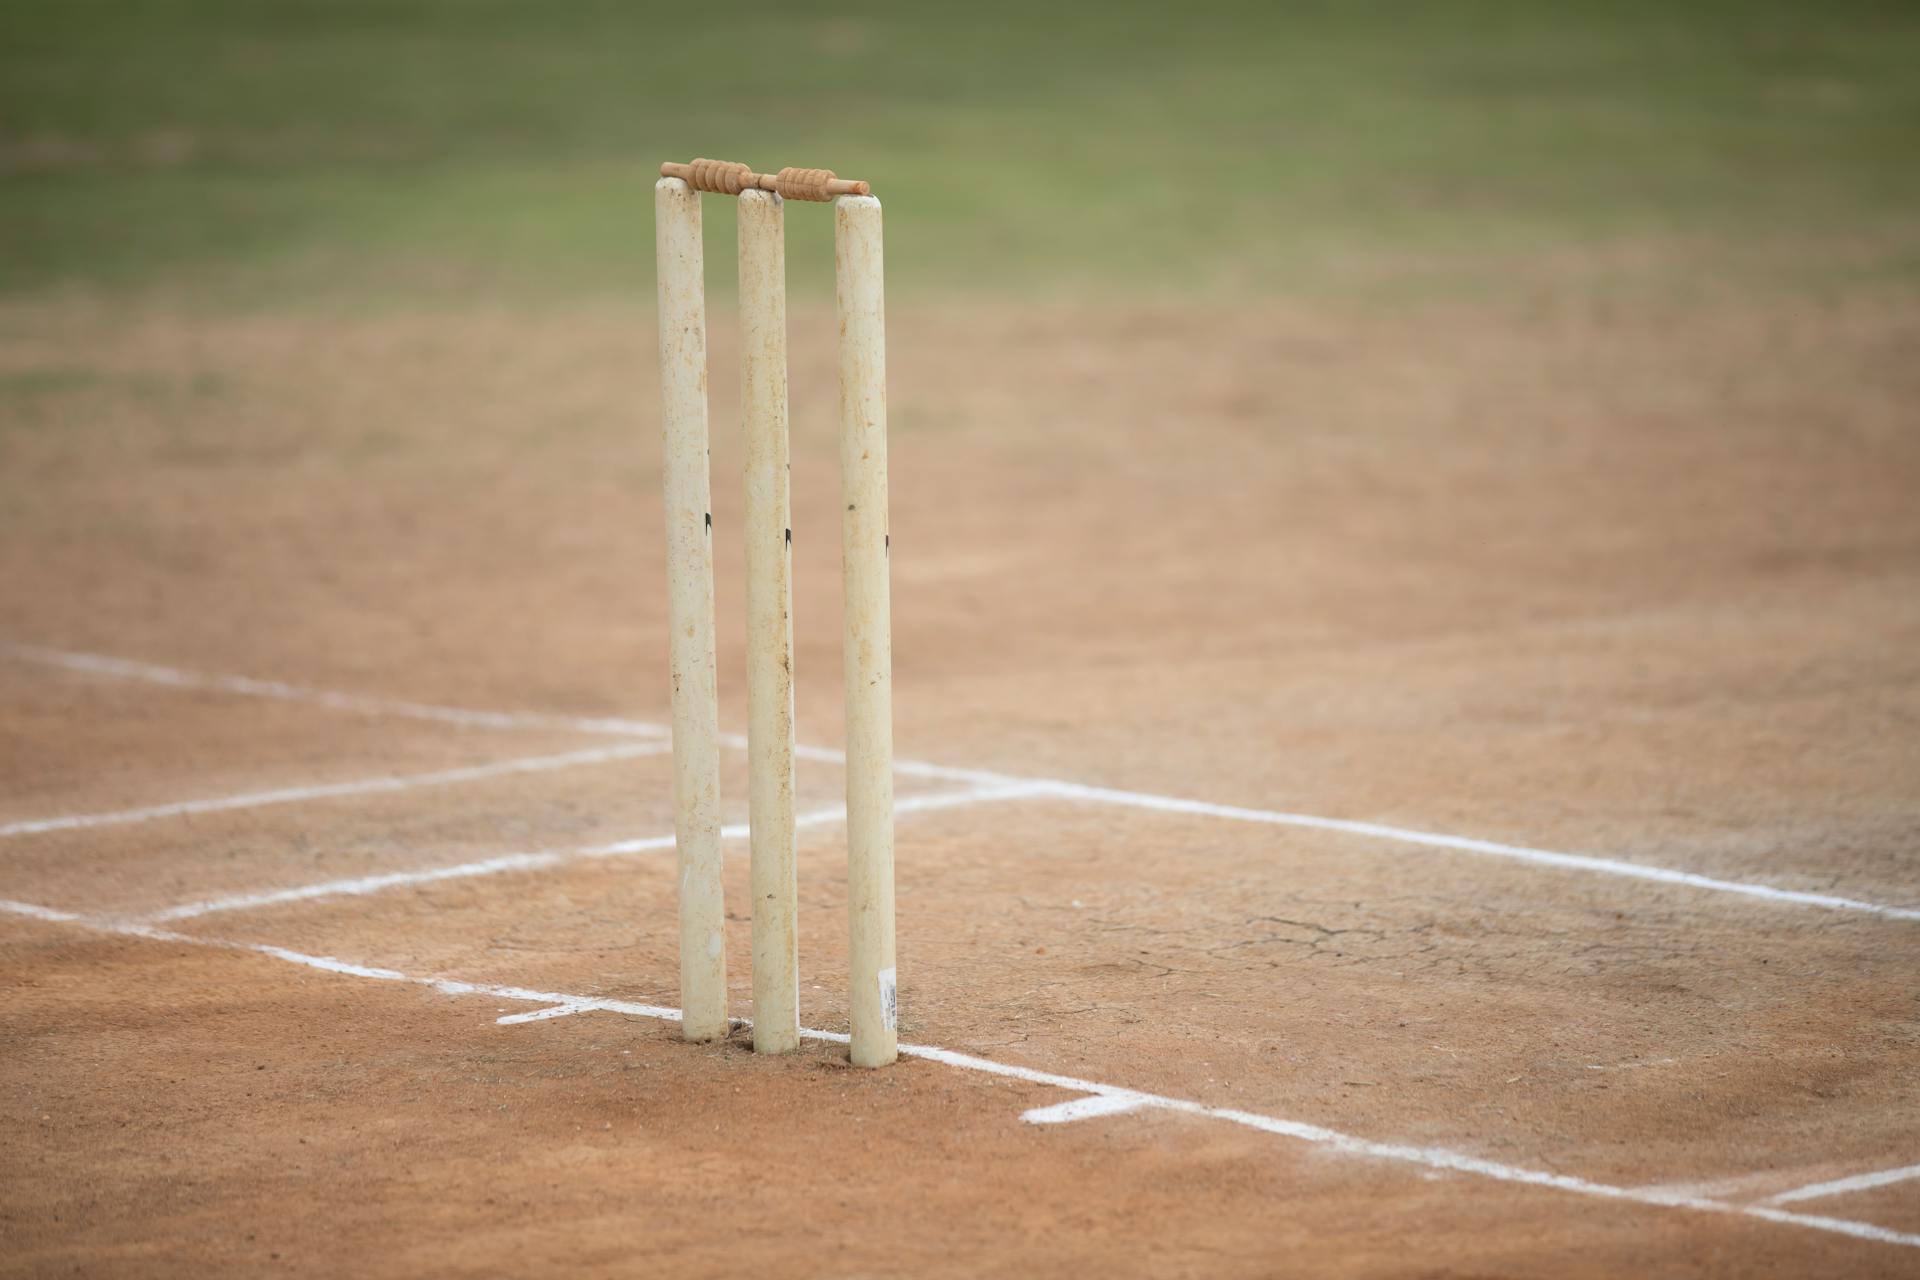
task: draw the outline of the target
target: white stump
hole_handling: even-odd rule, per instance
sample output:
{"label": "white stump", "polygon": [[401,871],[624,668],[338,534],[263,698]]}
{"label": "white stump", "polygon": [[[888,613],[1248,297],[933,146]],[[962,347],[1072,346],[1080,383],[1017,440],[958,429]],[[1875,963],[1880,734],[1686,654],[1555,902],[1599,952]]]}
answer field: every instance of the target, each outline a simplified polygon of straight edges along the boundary
{"label": "white stump", "polygon": [[706,345],[700,196],[679,179],[660,179],[655,188],[664,451],[663,480],[667,543],[668,611],[679,888],[680,995],[685,1039],[698,1041],[723,1038],[728,1030],[722,860],[706,372]]}
{"label": "white stump", "polygon": [[882,226],[881,202],[870,196],[842,196],[835,200],[836,294],[840,333],[841,455],[843,519],[844,663],[849,874],[851,1059],[858,1066],[878,1067],[897,1058],[890,620]]}
{"label": "white stump", "polygon": [[745,438],[745,506],[748,733],[753,1015],[753,1042],[758,1053],[789,1053],[799,1044],[797,913],[794,808],[794,701],[791,602],[791,546],[783,202],[779,195],[751,189],[738,197],[739,285],[742,338],[742,404]]}

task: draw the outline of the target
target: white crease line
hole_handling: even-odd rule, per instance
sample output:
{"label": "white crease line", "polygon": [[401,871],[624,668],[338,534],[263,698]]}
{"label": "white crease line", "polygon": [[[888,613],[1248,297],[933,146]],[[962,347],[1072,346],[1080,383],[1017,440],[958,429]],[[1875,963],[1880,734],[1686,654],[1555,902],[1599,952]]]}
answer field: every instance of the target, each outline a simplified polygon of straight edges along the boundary
{"label": "white crease line", "polygon": [[8,899],[0,899],[0,911],[50,922],[73,923],[82,923],[94,927],[93,923],[81,915],[31,903]]}
{"label": "white crease line", "polygon": [[[1886,905],[1838,896],[1782,889],[1763,884],[1727,880],[1616,859],[1567,853],[1368,822],[1216,804],[1174,797],[897,759],[894,770],[899,775],[969,782],[982,786],[1034,786],[1033,794],[1051,794],[1078,800],[1241,821],[1335,831],[1426,847],[1472,852],[1541,865],[1672,884],[1789,904],[1868,913],[1894,919],[1920,920],[1920,909]],[[656,736],[669,732],[661,725],[618,719],[587,719],[530,713],[479,712],[339,694],[239,676],[207,675],[115,658],[0,642],[0,652],[74,669],[169,684],[182,684],[271,697],[289,697],[360,711],[421,716],[456,723],[508,727],[572,728],[585,731]],[[833,763],[844,762],[844,753],[836,749],[798,745],[795,757]],[[745,749],[745,736],[730,734],[719,739],[726,746]]]}
{"label": "white crease line", "polygon": [[[0,640],[0,653],[19,659],[91,674],[165,685],[311,703],[339,710],[407,717],[471,727],[507,729],[544,729],[654,738],[670,737],[670,729],[662,724],[617,717],[577,717],[546,713],[485,711],[330,691],[278,681],[218,673],[202,673],[163,665]],[[894,770],[901,775],[988,785],[1029,781],[987,771],[897,759]],[[843,765],[846,756],[841,749],[796,745],[796,758]],[[719,740],[725,746],[745,751],[746,736],[726,733]]]}
{"label": "white crease line", "polygon": [[[961,1069],[1058,1088],[1075,1094],[1122,1100],[1132,1109],[1157,1109],[1219,1121],[1324,1147],[1335,1152],[1617,1201],[1744,1216],[1908,1247],[1920,1247],[1920,1237],[1867,1223],[1669,1194],[1657,1194],[1488,1160],[1443,1148],[1383,1143],[1315,1125],[1115,1086],[1002,1062],[931,1046],[900,1044],[900,1054]],[[0,900],[0,910],[43,920],[71,923],[106,933],[258,954],[329,973],[421,986],[450,995],[479,995],[577,1011],[604,1010],[665,1021],[680,1021],[680,1010],[580,995],[417,976],[269,945],[182,935],[139,924],[99,920],[32,904]],[[803,1038],[837,1044],[847,1044],[847,1034],[803,1028]]]}
{"label": "white crease line", "polygon": [[0,642],[0,651],[19,659],[81,672],[183,688],[203,689],[319,705],[337,710],[405,717],[473,728],[562,730],[626,736],[663,737],[670,732],[664,725],[627,719],[475,710],[372,696],[341,693],[276,681],[214,673],[202,673],[162,665],[11,642]]}
{"label": "white crease line", "polygon": [[263,890],[186,903],[145,916],[146,921],[157,923],[179,921],[215,913],[237,911],[325,898],[366,895],[393,888],[426,884],[440,881],[553,867],[566,859],[561,853],[546,852],[514,854],[442,868],[351,878],[279,890]]}
{"label": "white crease line", "polygon": [[1123,1114],[1140,1109],[1146,1105],[1144,1099],[1116,1094],[1101,1095],[1095,1094],[1025,1111],[1020,1118],[1024,1123],[1039,1125],[1063,1124],[1093,1118]]}
{"label": "white crease line", "polygon": [[504,1026],[530,1023],[568,1016],[587,1011],[585,1006],[570,1003],[552,1006],[514,1015],[501,1016],[495,1019],[496,1024]]}
{"label": "white crease line", "polygon": [[[1663,1207],[1733,1214],[1832,1232],[1878,1242],[1920,1247],[1920,1235],[1900,1232],[1861,1222],[1668,1194],[1658,1194],[1490,1161],[1442,1148],[1382,1143],[1318,1126],[1134,1090],[1008,1064],[936,1047],[900,1044],[901,1054],[960,1068],[1126,1101],[1131,1109],[1159,1109],[1231,1123],[1263,1132],[1328,1147],[1341,1153],[1475,1175],[1499,1181],[1551,1188],[1585,1195]],[[846,1034],[803,1030],[802,1037],[846,1044]]]}
{"label": "white crease line", "polygon": [[1920,1234],[1903,1233],[1862,1222],[1819,1215],[1803,1214],[1756,1205],[1752,1206],[1724,1206],[1727,1210],[1763,1220],[1830,1231],[1869,1240],[1920,1247]]}
{"label": "white crease line", "polygon": [[1782,889],[1758,883],[1727,880],[1616,859],[1566,853],[1374,823],[1216,804],[1065,782],[1048,783],[1048,792],[1068,798],[1158,811],[1273,825],[1332,831],[1426,847],[1485,854],[1534,864],[1671,884],[1762,899],[1768,901],[1868,913],[1896,919],[1920,920],[1920,909],[1899,907],[1831,895]]}
{"label": "white crease line", "polygon": [[1778,1169],[1768,1169],[1706,1180],[1645,1184],[1635,1188],[1640,1192],[1660,1195],[1722,1199],[1745,1198],[1760,1189],[1778,1185],[1782,1175]]}
{"label": "white crease line", "polygon": [[[517,853],[445,867],[365,876],[282,889],[254,891],[180,904],[142,917],[149,923],[175,922],[211,914],[343,896],[362,896],[390,889],[445,881],[543,869],[578,860],[613,857],[674,848],[675,836],[662,835],[566,849]],[[912,796],[895,800],[895,815],[911,814],[1037,794],[1034,784],[1019,784]],[[843,822],[847,813],[843,804],[796,816],[796,829]],[[720,833],[724,840],[742,840],[749,834],[748,823],[724,825]]]}
{"label": "white crease line", "polygon": [[550,756],[524,758],[412,775],[392,775],[170,803],[125,810],[21,821],[0,825],[0,837],[126,824],[174,816],[192,815],[356,795],[399,792],[425,787],[456,784],[524,773],[533,773],[661,754],[671,750],[666,742],[646,742],[592,749]]}
{"label": "white crease line", "polygon": [[1774,1205],[1843,1194],[1875,1188],[1913,1179],[1920,1178],[1920,1164],[1812,1184],[1770,1196],[1764,1203]]}

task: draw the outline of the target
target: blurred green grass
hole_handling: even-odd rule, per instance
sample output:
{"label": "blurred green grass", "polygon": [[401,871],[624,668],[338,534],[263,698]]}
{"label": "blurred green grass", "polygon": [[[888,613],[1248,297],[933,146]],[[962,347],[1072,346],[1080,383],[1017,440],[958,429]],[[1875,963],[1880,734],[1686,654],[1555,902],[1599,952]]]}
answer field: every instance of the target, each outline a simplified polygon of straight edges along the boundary
{"label": "blurred green grass", "polygon": [[[1024,291],[1105,284],[1156,289],[1281,286],[1345,262],[1491,263],[1634,239],[1853,246],[1844,270],[1912,272],[1920,257],[1920,6],[1909,3],[1523,3],[1516,0],[1370,0],[1289,4],[645,5],[588,0],[0,0],[0,294],[180,288],[211,297],[471,294],[473,290],[622,295],[649,287],[652,171],[660,159],[715,155],[760,165],[824,164],[873,181],[888,205],[890,266],[895,287]],[[826,219],[789,230],[796,287],[818,287],[826,268]],[[730,234],[730,208],[708,200],[710,237]]]}

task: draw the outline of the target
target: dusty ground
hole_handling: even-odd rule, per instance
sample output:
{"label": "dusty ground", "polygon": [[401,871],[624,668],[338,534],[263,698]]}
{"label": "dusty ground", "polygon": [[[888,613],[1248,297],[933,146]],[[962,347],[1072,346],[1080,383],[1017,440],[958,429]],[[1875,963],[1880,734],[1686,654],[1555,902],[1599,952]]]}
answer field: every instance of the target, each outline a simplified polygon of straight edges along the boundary
{"label": "dusty ground", "polygon": [[[1634,291],[1573,306],[1549,286],[1489,300],[1321,310],[1264,304],[897,305],[893,319],[895,636],[901,756],[1228,804],[1390,823],[1908,908],[1920,906],[1919,307],[1866,287],[1819,299]],[[842,1274],[1913,1274],[1913,1244],[1434,1170],[1160,1110],[1034,1128],[1019,1113],[1074,1095],[920,1060],[867,1075],[817,1043],[789,1062],[678,1042],[670,1025],[603,1011],[504,1027],[493,1020],[534,1006],[293,966],[262,955],[0,915],[0,1271],[9,1274],[720,1274],[773,1268]],[[1712,1183],[1727,1204],[1919,1160],[1916,922],[1312,830],[1030,796],[900,818],[903,1037],[995,1060],[1622,1188]],[[665,718],[652,335],[645,310],[232,317],[164,298],[140,305],[16,304],[0,312],[0,640],[461,707]],[[477,782],[4,837],[0,898],[115,920],[210,897],[657,835],[672,827],[667,761],[650,755]],[[0,656],[0,824],[607,747],[624,740],[545,728],[469,728],[80,673]],[[267,944],[416,975],[670,1005],[674,1002],[671,850],[183,919],[185,938]],[[830,326],[796,303],[794,487],[800,735],[839,740],[837,536]],[[811,1027],[845,1026],[838,830],[803,835],[803,1014]],[[731,332],[713,339],[724,724],[743,725]],[[1920,1233],[1920,1181],[1785,1208]],[[801,808],[835,803],[837,770],[805,764]],[[746,1015],[746,924],[736,921],[731,972]],[[903,796],[955,785],[903,778]]]}

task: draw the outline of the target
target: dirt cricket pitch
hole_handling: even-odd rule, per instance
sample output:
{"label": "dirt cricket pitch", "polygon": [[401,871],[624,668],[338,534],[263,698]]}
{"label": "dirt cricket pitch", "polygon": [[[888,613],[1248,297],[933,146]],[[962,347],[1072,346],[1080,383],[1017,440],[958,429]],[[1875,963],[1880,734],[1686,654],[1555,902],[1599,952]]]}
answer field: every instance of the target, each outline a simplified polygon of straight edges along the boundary
{"label": "dirt cricket pitch", "polygon": [[[588,1275],[1912,1275],[1918,1262],[1920,1127],[1920,507],[1920,312],[1907,297],[1627,296],[1603,307],[1525,292],[1388,309],[1243,303],[899,303],[892,317],[894,602],[899,755],[972,773],[902,775],[898,843],[903,1041],[961,1056],[861,1073],[827,1040],[775,1061],[733,1043],[690,1047],[646,1008],[675,1003],[671,768],[649,726],[667,719],[655,368],[648,305],[232,316],[171,299],[10,302],[0,314],[8,420],[0,533],[0,958],[0,1275]],[[838,826],[838,568],[831,321],[797,300],[792,321],[797,670],[801,794],[802,1023],[844,1031],[844,864]],[[716,302],[714,410],[723,729],[743,728],[734,338]],[[747,1013],[744,842],[730,853],[735,1013]],[[730,820],[744,817],[743,756],[727,757]]]}

